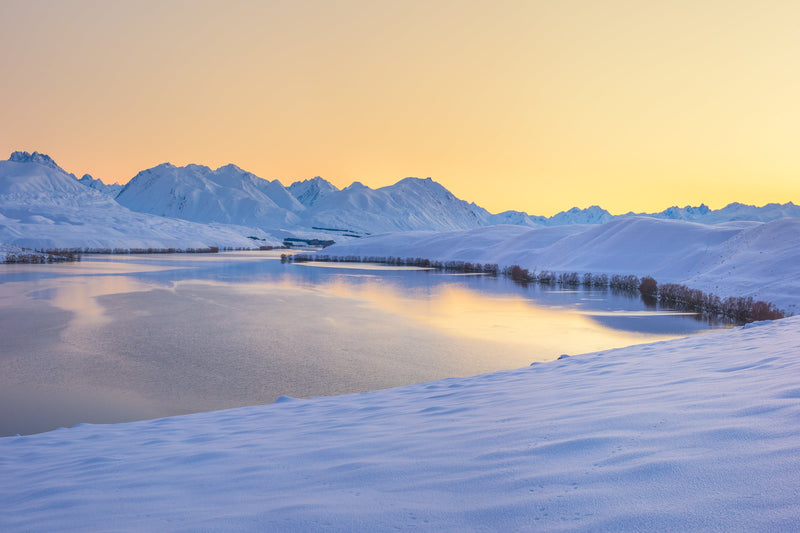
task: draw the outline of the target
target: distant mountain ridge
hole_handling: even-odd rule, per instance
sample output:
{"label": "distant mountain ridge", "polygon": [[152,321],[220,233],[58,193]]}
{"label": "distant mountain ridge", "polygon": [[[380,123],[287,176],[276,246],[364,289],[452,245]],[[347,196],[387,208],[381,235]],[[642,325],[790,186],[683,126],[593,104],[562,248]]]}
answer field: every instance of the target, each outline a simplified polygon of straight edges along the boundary
{"label": "distant mountain ridge", "polygon": [[420,230],[450,231],[501,225],[514,225],[532,228],[571,225],[595,225],[626,217],[639,216],[713,224],[736,221],[769,221],[785,217],[800,217],[800,207],[790,202],[759,207],[733,203],[720,210],[712,210],[705,205],[669,208],[654,214],[631,213],[615,216],[598,206],[583,208],[574,207],[550,217],[538,216],[519,211],[509,211],[493,214],[478,205],[461,200],[433,179],[405,178],[392,185],[374,189],[357,182],[341,190],[321,177],[295,182],[285,188],[278,180],[268,181],[231,164],[216,169],[194,164],[181,167],[166,163],[141,171],[124,186],[104,184],[101,180],[85,175],[80,179],[60,168],[52,158],[42,153],[14,152],[4,165],[0,182],[0,195],[6,216],[15,206],[35,203],[41,205],[54,204],[85,205],[111,202],[135,212],[205,224],[225,224],[257,229],[280,241],[288,237],[341,240],[368,234]]}
{"label": "distant mountain ridge", "polygon": [[251,248],[255,245],[279,245],[280,241],[257,229],[219,224],[201,224],[133,211],[121,205],[110,195],[98,190],[97,181],[81,180],[63,170],[48,156],[36,153],[15,152],[8,161],[0,161],[0,243],[35,249],[101,250],[122,249],[164,249]]}

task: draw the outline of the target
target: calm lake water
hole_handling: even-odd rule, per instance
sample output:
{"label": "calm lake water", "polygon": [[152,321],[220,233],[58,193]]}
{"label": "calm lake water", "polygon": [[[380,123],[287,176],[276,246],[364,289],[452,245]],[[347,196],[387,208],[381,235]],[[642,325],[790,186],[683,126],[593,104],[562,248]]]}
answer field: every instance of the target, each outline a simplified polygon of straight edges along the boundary
{"label": "calm lake water", "polygon": [[647,306],[640,299],[604,291],[570,290],[518,285],[503,277],[455,274],[420,269],[338,264],[281,264],[279,252],[244,252],[201,255],[85,256],[81,263],[53,265],[0,265],[0,436],[35,433],[82,423],[118,422],[272,402],[280,396],[308,397],[359,392],[518,367],[556,359],[561,353],[576,354],[683,336],[726,325]]}

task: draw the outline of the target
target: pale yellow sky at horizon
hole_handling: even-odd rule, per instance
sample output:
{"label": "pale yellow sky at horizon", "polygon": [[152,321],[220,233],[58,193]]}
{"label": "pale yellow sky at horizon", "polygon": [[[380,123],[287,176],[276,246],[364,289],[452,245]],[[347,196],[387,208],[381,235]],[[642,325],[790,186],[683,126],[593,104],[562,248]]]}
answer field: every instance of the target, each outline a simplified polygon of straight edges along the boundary
{"label": "pale yellow sky at horizon", "polygon": [[431,177],[460,197],[495,212],[511,209],[547,216],[574,206],[600,205],[614,214],[704,203],[715,209],[735,201],[757,205],[800,201],[800,43],[799,2],[689,1],[354,1],[30,1],[4,0],[0,5],[1,101],[0,158],[18,150],[46,152],[70,173],[89,173],[108,182],[125,182],[140,171],[167,161],[177,165],[196,163],[215,168],[231,162],[263,178],[289,183],[319,175],[342,188],[357,180],[376,189],[408,176]]}

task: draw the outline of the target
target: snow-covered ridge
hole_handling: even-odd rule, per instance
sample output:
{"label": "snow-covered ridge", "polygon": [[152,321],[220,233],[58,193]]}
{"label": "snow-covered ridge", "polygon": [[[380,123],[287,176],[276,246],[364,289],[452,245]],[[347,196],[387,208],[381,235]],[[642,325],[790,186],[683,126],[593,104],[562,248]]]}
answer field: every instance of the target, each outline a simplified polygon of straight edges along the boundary
{"label": "snow-covered ridge", "polygon": [[24,151],[14,151],[9,158],[9,161],[21,163],[35,163],[55,169],[63,172],[66,174],[56,163],[50,156],[35,151],[31,153]]}
{"label": "snow-covered ridge", "polygon": [[790,312],[800,310],[800,218],[786,218],[766,223],[744,222],[711,225],[643,217],[619,218],[602,225],[569,225],[534,229],[515,226],[497,226],[464,231],[442,232],[414,232],[380,235],[335,245],[323,251],[330,256],[386,257],[417,257],[440,261],[454,260],[475,263],[498,263],[501,267],[515,265],[528,269],[601,274],[630,274],[653,277],[659,282],[679,283],[720,296],[749,296],[770,302]]}
{"label": "snow-covered ridge", "polygon": [[299,202],[307,208],[311,208],[327,196],[339,190],[339,189],[329,182],[320,177],[316,177],[309,180],[298,181],[291,184],[287,189]]}
{"label": "snow-covered ridge", "polygon": [[123,188],[123,186],[119,184],[105,184],[102,180],[93,178],[90,174],[84,174],[78,181],[83,184],[102,193],[111,198],[115,198]]}
{"label": "snow-covered ridge", "polygon": [[795,531],[800,487],[800,392],[796,378],[800,373],[800,316],[682,339],[577,356],[521,369],[360,394],[305,400],[285,398],[275,404],[125,424],[80,426],[32,436],[0,438],[0,529],[4,531],[97,531],[169,531],[217,530],[246,531],[384,531],[392,529],[434,531]]}

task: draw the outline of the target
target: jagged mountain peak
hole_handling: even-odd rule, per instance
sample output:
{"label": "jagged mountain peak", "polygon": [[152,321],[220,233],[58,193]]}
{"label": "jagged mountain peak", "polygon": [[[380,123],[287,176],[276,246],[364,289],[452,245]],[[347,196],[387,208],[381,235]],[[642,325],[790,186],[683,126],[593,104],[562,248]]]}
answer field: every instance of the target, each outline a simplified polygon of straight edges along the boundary
{"label": "jagged mountain peak", "polygon": [[291,195],[307,208],[311,208],[332,193],[340,191],[339,189],[323,178],[317,176],[313,178],[292,183],[287,189]]}
{"label": "jagged mountain peak", "polygon": [[26,151],[15,151],[10,155],[9,161],[24,163],[28,163],[29,162],[41,164],[55,169],[62,170],[49,155],[40,153],[36,151],[30,153]]}

